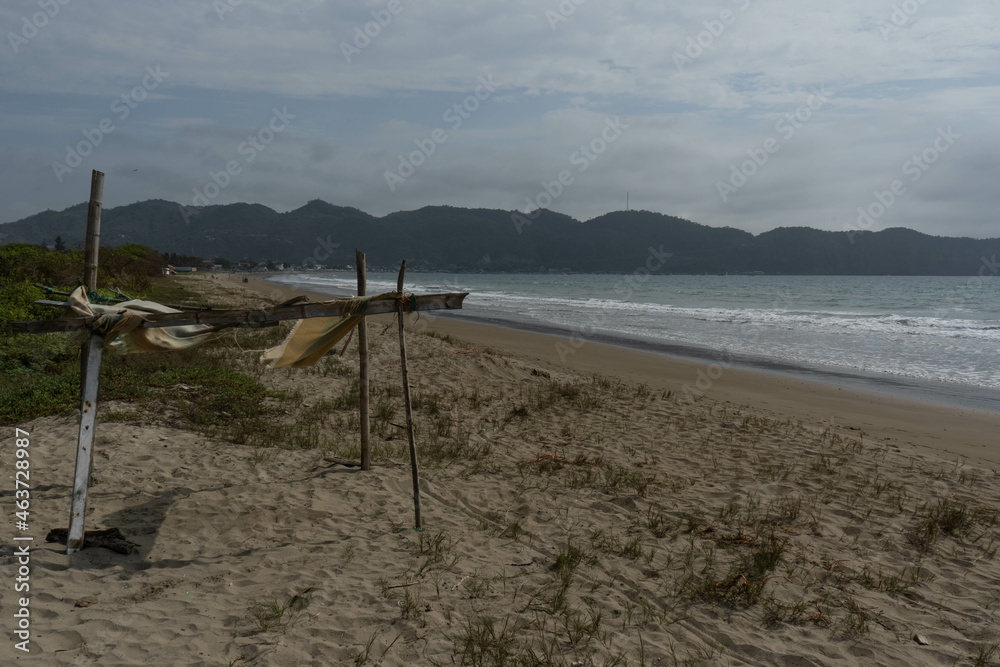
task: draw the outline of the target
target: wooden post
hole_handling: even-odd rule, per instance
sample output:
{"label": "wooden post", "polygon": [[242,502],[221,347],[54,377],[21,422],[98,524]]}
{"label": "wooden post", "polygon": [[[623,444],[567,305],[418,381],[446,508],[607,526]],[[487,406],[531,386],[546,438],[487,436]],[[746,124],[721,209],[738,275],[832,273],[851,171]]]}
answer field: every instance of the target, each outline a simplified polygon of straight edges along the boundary
{"label": "wooden post", "polygon": [[93,334],[83,346],[84,362],[84,378],[81,401],[79,435],[72,497],[69,534],[67,542],[67,554],[71,554],[83,548],[89,478],[92,471],[94,436],[100,368],[103,348],[103,337]]}
{"label": "wooden post", "polygon": [[406,422],[408,435],[414,500],[415,524],[416,529],[422,529],[421,518],[419,477],[418,466],[414,435],[411,401],[406,354],[404,321],[405,313],[403,299],[403,287],[405,268],[405,260],[403,260],[400,269],[397,286],[397,291],[399,296],[398,305],[399,338]]}
{"label": "wooden post", "polygon": [[85,244],[85,267],[84,284],[88,293],[95,292],[97,288],[97,282],[99,251],[100,225],[103,197],[104,173],[94,170],[93,169],[90,200],[88,211],[87,230]]}
{"label": "wooden post", "polygon": [[[369,356],[366,318],[363,318],[358,326],[359,366],[360,435],[361,457],[361,470],[366,471],[371,469],[370,454],[369,397]],[[356,258],[358,285],[358,296],[366,296],[366,257],[364,253],[356,249]]]}
{"label": "wooden post", "polygon": [[[80,421],[67,547],[67,555],[84,548],[86,510],[89,481],[92,470],[94,437],[100,369],[103,349],[103,338],[93,333],[81,349],[81,390]],[[91,196],[88,212],[85,254],[84,287],[88,294],[97,291],[97,279],[101,213],[103,197],[104,173],[94,170],[92,174]]]}

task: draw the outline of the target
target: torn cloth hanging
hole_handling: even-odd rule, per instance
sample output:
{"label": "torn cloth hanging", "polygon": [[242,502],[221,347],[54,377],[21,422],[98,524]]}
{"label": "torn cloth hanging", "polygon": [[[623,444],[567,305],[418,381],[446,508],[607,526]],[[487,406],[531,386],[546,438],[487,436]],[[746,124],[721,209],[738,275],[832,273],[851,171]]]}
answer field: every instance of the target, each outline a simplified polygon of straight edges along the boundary
{"label": "torn cloth hanging", "polygon": [[213,327],[201,324],[165,327],[142,327],[146,314],[159,313],[175,313],[182,312],[155,302],[135,299],[112,305],[94,304],[90,302],[84,289],[81,285],[73,291],[68,298],[67,306],[74,315],[90,318],[96,318],[90,326],[91,330],[105,337],[106,345],[127,353],[138,353],[162,350],[178,350],[192,348],[214,338]]}
{"label": "torn cloth hanging", "polygon": [[368,302],[374,298],[382,298],[393,294],[389,293],[374,297],[356,297],[337,300],[345,306],[340,317],[321,317],[299,320],[285,340],[279,345],[266,351],[260,359],[272,368],[313,366],[317,362],[362,321]]}
{"label": "torn cloth hanging", "polygon": [[[88,329],[105,337],[106,344],[127,353],[187,349],[211,340],[217,328],[204,324],[162,327],[143,327],[148,315],[155,313],[176,313],[181,311],[150,301],[132,300],[112,305],[91,304],[84,290],[81,286],[71,294],[67,305],[72,313],[91,319]],[[290,333],[280,345],[264,351],[260,360],[272,368],[312,366],[358,325],[364,317],[369,302],[373,299],[402,298],[393,292],[370,297],[352,297],[324,303],[340,305],[341,316],[333,317],[316,317],[298,320]]]}

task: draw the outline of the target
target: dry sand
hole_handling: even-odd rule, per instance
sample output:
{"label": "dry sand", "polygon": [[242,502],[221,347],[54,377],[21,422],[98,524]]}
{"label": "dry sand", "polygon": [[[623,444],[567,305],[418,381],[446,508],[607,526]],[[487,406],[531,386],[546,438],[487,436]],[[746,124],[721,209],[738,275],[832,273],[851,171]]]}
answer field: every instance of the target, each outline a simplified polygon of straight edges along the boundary
{"label": "dry sand", "polygon": [[[275,389],[298,393],[286,432],[314,431],[312,448],[246,447],[174,427],[168,415],[151,415],[147,422],[100,423],[101,416],[124,406],[102,405],[87,528],[118,527],[141,547],[131,556],[90,548],[67,558],[63,547],[42,542],[47,529],[66,526],[77,420],[53,416],[22,425],[32,437],[32,654],[0,644],[2,664],[335,665],[606,665],[934,665],[998,663],[1000,461],[998,416],[914,403],[780,376],[726,369],[694,403],[684,392],[708,366],[589,343],[561,360],[555,338],[425,316],[406,319],[422,471],[424,531],[413,531],[410,477],[406,454],[395,327],[384,317],[372,323],[375,469],[365,474],[341,463],[357,456],[356,411],[334,407],[354,380],[356,343],[310,370],[254,371],[256,352],[243,353],[242,366]],[[224,301],[288,298],[289,289],[254,280],[249,298],[240,283],[185,277],[196,289],[231,290]],[[3,529],[3,571],[14,577],[10,528]],[[3,595],[4,628],[11,624],[13,583]],[[12,447],[3,448],[0,465],[13,472]]]}

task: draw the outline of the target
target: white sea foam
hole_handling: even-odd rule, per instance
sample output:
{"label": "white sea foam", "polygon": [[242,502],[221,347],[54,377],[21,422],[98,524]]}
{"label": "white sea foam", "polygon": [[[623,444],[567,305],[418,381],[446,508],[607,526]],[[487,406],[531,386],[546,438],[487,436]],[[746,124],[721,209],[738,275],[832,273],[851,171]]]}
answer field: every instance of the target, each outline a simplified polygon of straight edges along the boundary
{"label": "white sea foam", "polygon": [[[1000,388],[1000,292],[994,289],[970,289],[967,278],[898,279],[894,278],[790,277],[752,280],[711,276],[662,276],[631,287],[622,276],[456,275],[414,273],[407,280],[407,288],[422,292],[469,291],[465,306],[469,314],[524,323],[541,324],[574,331],[657,343],[690,345],[801,364],[815,364],[900,376]],[[346,274],[301,274],[276,277],[282,282],[307,284],[320,290],[348,294],[356,289],[356,277]],[[369,293],[395,290],[396,282],[386,274],[369,275]]]}

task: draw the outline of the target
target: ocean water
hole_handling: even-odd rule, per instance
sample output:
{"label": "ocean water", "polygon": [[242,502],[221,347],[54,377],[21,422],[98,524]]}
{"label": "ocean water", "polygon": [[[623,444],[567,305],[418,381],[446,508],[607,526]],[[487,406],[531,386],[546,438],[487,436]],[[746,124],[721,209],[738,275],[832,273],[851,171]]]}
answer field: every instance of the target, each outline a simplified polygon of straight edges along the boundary
{"label": "ocean water", "polygon": [[[563,333],[570,348],[589,338],[654,349],[693,358],[726,360],[773,369],[796,369],[843,378],[860,378],[900,386],[917,386],[959,398],[986,398],[986,404],[968,406],[1000,410],[1000,277],[712,276],[632,275],[443,274],[417,273],[407,276],[407,289],[422,293],[470,291],[461,316],[519,327]],[[352,294],[357,284],[354,274],[304,274],[279,275],[273,279],[333,294]],[[368,293],[395,290],[395,275],[371,274]]]}

